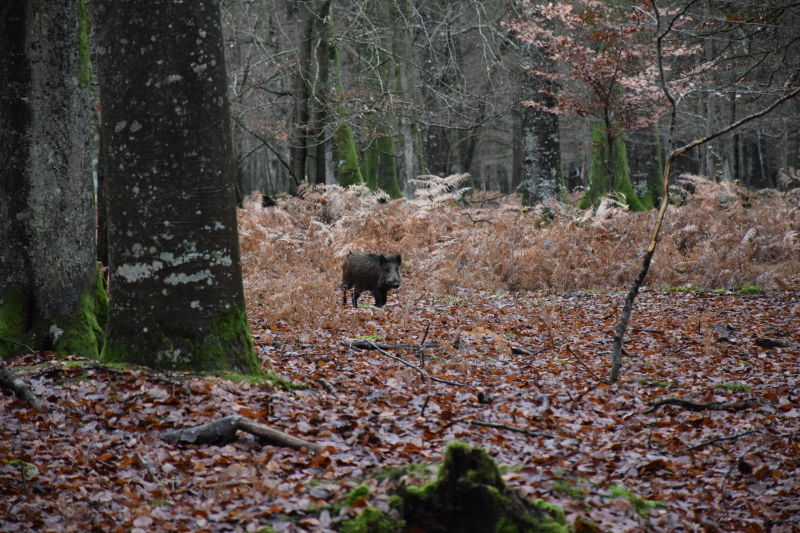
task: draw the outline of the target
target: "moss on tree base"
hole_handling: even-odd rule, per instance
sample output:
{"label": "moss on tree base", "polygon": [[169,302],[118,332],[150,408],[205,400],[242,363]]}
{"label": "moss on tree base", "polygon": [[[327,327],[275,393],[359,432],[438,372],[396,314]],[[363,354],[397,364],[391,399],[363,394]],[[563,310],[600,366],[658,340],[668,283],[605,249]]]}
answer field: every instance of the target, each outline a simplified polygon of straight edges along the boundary
{"label": "moss on tree base", "polygon": [[29,331],[27,326],[29,302],[29,297],[22,285],[7,286],[0,296],[0,358],[5,358],[22,352],[26,345],[33,344],[33,334]]}
{"label": "moss on tree base", "polygon": [[216,314],[206,329],[192,329],[178,325],[161,325],[156,332],[154,327],[145,335],[128,336],[124,333],[115,333],[112,326],[109,331],[109,337],[101,360],[106,363],[120,363],[139,364],[153,368],[175,370],[212,371],[212,372],[232,370],[244,374],[262,374],[250,334],[245,310],[232,306]]}

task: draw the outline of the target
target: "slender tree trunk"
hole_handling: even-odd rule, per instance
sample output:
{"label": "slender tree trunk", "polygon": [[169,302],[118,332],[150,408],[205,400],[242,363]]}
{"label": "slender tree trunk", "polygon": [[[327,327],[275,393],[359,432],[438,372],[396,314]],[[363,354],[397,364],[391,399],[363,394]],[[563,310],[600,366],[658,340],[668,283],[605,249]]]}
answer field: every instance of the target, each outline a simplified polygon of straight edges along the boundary
{"label": "slender tree trunk", "polygon": [[85,82],[85,67],[80,60],[79,5],[75,0],[19,0],[4,5],[0,10],[0,129],[0,302],[0,357],[29,348],[54,349],[59,352],[96,357],[102,347],[105,316],[105,294],[99,280],[96,266],[94,203],[90,164],[88,116]]}
{"label": "slender tree trunk", "polygon": [[297,7],[297,63],[294,77],[293,90],[294,111],[292,135],[290,147],[290,171],[297,180],[302,181],[307,178],[307,161],[309,145],[309,123],[311,115],[311,79],[312,71],[311,64],[312,56],[311,52],[314,26],[313,5],[313,0],[300,0]]}
{"label": "slender tree trunk", "polygon": [[103,359],[166,368],[202,370],[235,369],[246,372],[259,372],[245,313],[237,229],[233,154],[218,0],[184,2],[141,0],[93,2],[98,41],[97,52],[102,108],[101,134],[103,138],[110,248],[110,310],[107,345]]}

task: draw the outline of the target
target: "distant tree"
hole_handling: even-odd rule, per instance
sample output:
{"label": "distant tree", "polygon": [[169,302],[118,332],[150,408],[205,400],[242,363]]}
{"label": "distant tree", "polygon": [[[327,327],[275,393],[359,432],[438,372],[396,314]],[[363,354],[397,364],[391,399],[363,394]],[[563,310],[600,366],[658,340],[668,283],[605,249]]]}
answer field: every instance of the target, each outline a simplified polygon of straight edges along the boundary
{"label": "distant tree", "polygon": [[523,79],[521,83],[520,126],[521,188],[523,205],[532,205],[550,198],[561,199],[566,191],[561,166],[561,156],[559,118],[552,110],[555,104],[552,94],[555,82],[545,77],[528,72],[544,69],[546,60],[539,49],[529,44],[522,47],[522,61]]}
{"label": "distant tree", "polygon": [[[541,51],[552,67],[531,66],[530,70],[534,75],[556,82],[539,90],[550,99],[532,98],[525,103],[532,107],[563,115],[574,114],[594,120],[592,168],[586,198],[587,204],[612,191],[622,192],[633,209],[641,207],[632,190],[627,165],[624,137],[627,130],[648,128],[654,124],[667,108],[655,82],[655,68],[647,33],[649,28],[641,22],[642,15],[627,4],[610,4],[592,0],[579,0],[575,2],[541,3],[527,2],[526,16],[511,22],[510,26],[518,39]],[[670,53],[684,53],[671,49]]]}
{"label": "distant tree", "polygon": [[0,357],[30,349],[48,349],[97,358],[103,344],[103,328],[107,311],[105,295],[95,259],[94,205],[90,161],[87,103],[88,68],[85,21],[81,18],[83,3],[76,0],[19,0],[4,3],[0,11],[0,177]]}
{"label": "distant tree", "polygon": [[103,171],[106,177],[110,267],[108,342],[103,356],[106,361],[121,361],[154,367],[202,370],[235,369],[246,372],[260,371],[245,314],[235,207],[234,166],[219,8],[218,0],[187,1],[93,1],[97,42],[96,52],[102,111],[101,127]]}

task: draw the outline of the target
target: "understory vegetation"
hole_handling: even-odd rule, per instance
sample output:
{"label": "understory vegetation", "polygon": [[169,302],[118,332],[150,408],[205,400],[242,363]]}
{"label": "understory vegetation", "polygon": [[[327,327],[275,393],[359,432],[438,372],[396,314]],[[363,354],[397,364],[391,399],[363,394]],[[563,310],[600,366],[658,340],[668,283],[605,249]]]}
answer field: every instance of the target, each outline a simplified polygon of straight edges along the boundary
{"label": "understory vegetation", "polygon": [[[250,200],[240,214],[240,233],[246,289],[251,302],[257,302],[272,319],[304,322],[310,326],[319,326],[330,306],[336,305],[343,257],[351,250],[375,253],[403,253],[403,287],[389,298],[399,298],[419,290],[445,298],[461,287],[493,293],[524,290],[551,294],[628,288],[640,266],[640,259],[649,239],[656,212],[631,212],[612,200],[604,200],[597,209],[584,211],[557,202],[522,210],[516,197],[492,198],[468,195],[462,202],[437,202],[435,197],[419,201],[389,201],[386,195],[361,188],[347,189],[333,186],[307,188],[299,198],[280,199],[276,207],[262,209],[257,197]],[[800,272],[800,190],[781,192],[766,190],[755,193],[727,182],[717,184],[699,177],[683,175],[669,211],[645,286],[654,289],[689,286],[710,290],[736,290],[744,286],[778,290]]]}

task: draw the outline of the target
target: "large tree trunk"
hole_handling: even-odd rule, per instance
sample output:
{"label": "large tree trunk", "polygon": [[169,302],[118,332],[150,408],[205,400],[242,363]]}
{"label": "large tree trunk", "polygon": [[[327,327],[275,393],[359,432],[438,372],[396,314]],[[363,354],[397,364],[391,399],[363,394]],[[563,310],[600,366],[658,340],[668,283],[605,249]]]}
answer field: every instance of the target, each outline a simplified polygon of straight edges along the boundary
{"label": "large tree trunk", "polygon": [[94,3],[98,36],[97,51],[102,108],[101,134],[103,138],[110,248],[110,313],[105,360],[141,364],[153,367],[202,370],[233,369],[255,373],[259,368],[246,320],[241,273],[235,205],[234,166],[218,0],[183,2],[138,0],[122,2],[103,0]]}
{"label": "large tree trunk", "polygon": [[102,344],[102,328],[105,310],[105,295],[98,281],[95,253],[95,234],[85,87],[80,83],[82,67],[79,55],[78,2],[74,0],[19,0],[3,6],[0,18],[0,183],[0,357],[31,347],[96,357]]}

